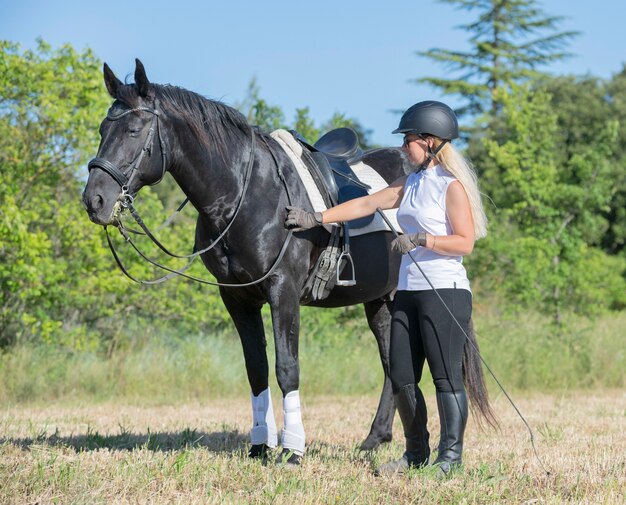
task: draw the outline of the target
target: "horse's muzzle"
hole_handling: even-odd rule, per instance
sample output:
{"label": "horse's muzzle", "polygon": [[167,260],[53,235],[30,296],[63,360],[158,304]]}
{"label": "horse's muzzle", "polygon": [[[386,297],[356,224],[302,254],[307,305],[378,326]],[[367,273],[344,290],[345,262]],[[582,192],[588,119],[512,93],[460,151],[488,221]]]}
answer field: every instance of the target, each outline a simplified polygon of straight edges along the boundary
{"label": "horse's muzzle", "polygon": [[115,204],[111,205],[107,205],[105,198],[101,195],[97,193],[88,193],[86,190],[83,194],[83,205],[87,212],[90,220],[95,224],[104,225],[108,225],[113,223],[115,214]]}

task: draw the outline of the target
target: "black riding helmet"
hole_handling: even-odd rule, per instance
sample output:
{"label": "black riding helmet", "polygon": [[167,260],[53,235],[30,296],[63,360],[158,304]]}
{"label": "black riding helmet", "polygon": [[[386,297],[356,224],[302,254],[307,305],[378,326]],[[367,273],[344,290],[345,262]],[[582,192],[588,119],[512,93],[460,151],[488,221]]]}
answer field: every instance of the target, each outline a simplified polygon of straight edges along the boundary
{"label": "black riding helmet", "polygon": [[423,101],[415,104],[405,111],[401,118],[398,128],[393,131],[392,134],[401,133],[425,134],[432,135],[448,141],[459,137],[459,131],[457,117],[452,109],[444,103],[436,101]]}
{"label": "black riding helmet", "polygon": [[431,135],[444,139],[434,151],[429,146],[427,155],[425,159],[419,167],[418,171],[426,169],[431,161],[443,148],[446,143],[459,136],[458,122],[455,114],[450,107],[441,102],[435,101],[423,101],[417,103],[406,110],[402,116],[398,128],[391,133],[410,133],[418,135]]}

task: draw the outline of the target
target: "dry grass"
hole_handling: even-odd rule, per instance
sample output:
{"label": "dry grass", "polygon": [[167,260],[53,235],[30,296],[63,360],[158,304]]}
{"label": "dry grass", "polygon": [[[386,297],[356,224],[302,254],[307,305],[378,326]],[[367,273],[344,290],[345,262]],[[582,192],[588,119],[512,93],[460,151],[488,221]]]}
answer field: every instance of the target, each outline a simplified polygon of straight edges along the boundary
{"label": "dry grass", "polygon": [[[271,462],[266,465],[245,458],[251,413],[247,400],[215,400],[203,405],[145,407],[109,404],[71,407],[5,407],[0,413],[0,503],[219,503],[223,502],[276,503],[622,503],[626,502],[626,391],[554,395],[517,395],[517,403],[535,430],[538,452],[553,474],[547,477],[534,458],[526,429],[502,396],[494,402],[502,424],[501,432],[481,432],[471,420],[466,434],[465,470],[443,482],[435,480],[427,470],[413,471],[407,476],[395,478],[375,478],[371,471],[378,464],[401,454],[401,426],[396,424],[394,433],[397,440],[373,454],[361,454],[355,449],[367,430],[377,399],[373,397],[303,397],[303,411],[309,444],[302,467],[288,470]],[[429,394],[431,445],[437,444],[438,424],[434,400]]]}

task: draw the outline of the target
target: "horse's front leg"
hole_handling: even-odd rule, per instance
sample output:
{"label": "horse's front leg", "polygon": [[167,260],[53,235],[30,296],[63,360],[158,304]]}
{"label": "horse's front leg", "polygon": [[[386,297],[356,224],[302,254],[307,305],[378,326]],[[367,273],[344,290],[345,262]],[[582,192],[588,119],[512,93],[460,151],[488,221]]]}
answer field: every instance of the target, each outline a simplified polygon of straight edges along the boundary
{"label": "horse's front leg", "polygon": [[232,296],[226,289],[220,289],[221,295],[225,305],[237,329],[242,344],[247,374],[251,390],[251,397],[253,417],[253,424],[250,432],[251,448],[248,456],[255,458],[265,458],[267,454],[267,449],[277,447],[277,430],[268,383],[269,368],[266,350],[266,343],[260,305],[245,303]]}
{"label": "horse's front leg", "polygon": [[293,287],[294,283],[281,282],[277,285],[274,285],[270,291],[270,302],[275,343],[277,380],[283,394],[284,425],[281,435],[281,443],[283,450],[280,460],[292,464],[298,464],[305,450],[305,434],[301,414],[299,390],[299,366],[298,355],[300,319],[299,294]]}

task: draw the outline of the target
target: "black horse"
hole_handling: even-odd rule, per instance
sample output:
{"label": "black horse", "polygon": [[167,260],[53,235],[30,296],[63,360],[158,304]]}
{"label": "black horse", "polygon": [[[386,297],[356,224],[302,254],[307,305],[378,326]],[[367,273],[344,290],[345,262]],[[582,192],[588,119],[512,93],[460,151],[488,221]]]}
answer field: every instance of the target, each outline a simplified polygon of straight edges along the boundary
{"label": "black horse", "polygon": [[[156,184],[168,170],[198,212],[195,251],[205,249],[221,235],[219,242],[201,256],[206,267],[221,284],[246,284],[262,277],[274,267],[270,275],[262,282],[245,287],[220,287],[220,294],[240,336],[252,395],[253,419],[250,456],[262,456],[267,448],[277,444],[277,434],[268,387],[268,363],[261,311],[262,304],[270,303],[276,353],[276,376],[283,395],[285,427],[282,433],[282,446],[295,460],[304,450],[304,431],[300,417],[298,349],[301,295],[303,286],[318,257],[328,242],[329,232],[322,228],[293,233],[284,228],[285,207],[289,205],[312,209],[304,187],[291,161],[273,138],[252,128],[240,113],[227,106],[178,87],[149,83],[141,61],[136,60],[135,84],[124,84],[104,64],[104,79],[108,92],[115,100],[100,127],[101,140],[97,157],[90,164],[89,178],[83,196],[90,219],[100,225],[113,224],[121,203],[133,197],[143,186]],[[335,287],[326,299],[309,304],[321,307],[338,307],[362,303],[371,329],[377,341],[385,377],[381,398],[371,429],[361,448],[372,449],[391,439],[394,408],[391,385],[387,375],[391,295],[396,287],[400,256],[389,249],[393,233],[381,231],[352,238],[351,246],[358,283],[351,287]],[[399,149],[379,149],[366,153],[363,161],[377,171],[388,183],[409,172],[410,167]]]}

